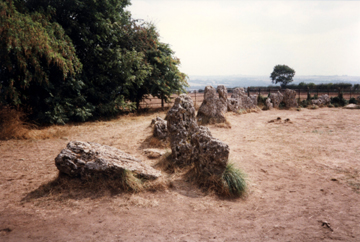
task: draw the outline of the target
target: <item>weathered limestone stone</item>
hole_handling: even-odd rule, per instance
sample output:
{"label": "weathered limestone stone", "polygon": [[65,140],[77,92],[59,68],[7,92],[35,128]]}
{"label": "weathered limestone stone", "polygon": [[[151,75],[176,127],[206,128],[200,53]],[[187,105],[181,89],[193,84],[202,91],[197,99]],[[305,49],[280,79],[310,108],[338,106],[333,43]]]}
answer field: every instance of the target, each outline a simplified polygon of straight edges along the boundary
{"label": "weathered limestone stone", "polygon": [[167,121],[166,121],[159,117],[157,117],[153,119],[151,123],[151,126],[154,125],[153,134],[153,136],[158,138],[161,139],[166,139],[168,135],[167,125]]}
{"label": "weathered limestone stone", "polygon": [[168,129],[172,154],[174,161],[180,164],[190,164],[192,160],[193,147],[191,143],[191,136],[198,128],[195,117],[195,109],[191,97],[185,94],[182,94],[176,98],[173,107],[167,112]]}
{"label": "weathered limestone stone", "polygon": [[283,101],[283,96],[279,91],[276,93],[272,93],[270,94],[270,98],[273,104],[274,109],[275,108],[279,108],[280,103]]}
{"label": "weathered limestone stone", "polygon": [[[231,94],[231,99],[232,100],[228,101],[228,110],[234,111],[235,112],[239,111],[241,109],[247,110],[251,109],[256,108],[257,104],[257,95],[250,95],[252,96],[248,97],[244,90],[244,88],[235,88],[232,95]],[[237,102],[233,99],[237,99],[238,100]]]}
{"label": "weathered limestone stone", "polygon": [[269,111],[270,110],[273,108],[273,103],[272,105],[271,100],[272,99],[268,98],[266,100],[266,107]]}
{"label": "weathered limestone stone", "polygon": [[256,107],[258,103],[258,95],[250,95],[250,99],[252,100],[254,106]]}
{"label": "weathered limestone stone", "polygon": [[238,112],[236,111],[240,110],[240,104],[241,100],[237,98],[228,98],[227,101],[227,105],[228,111]]}
{"label": "weathered limestone stone", "polygon": [[226,121],[225,114],[227,110],[227,90],[225,86],[222,85],[217,88],[219,93],[219,97],[217,97],[216,90],[211,86],[206,86],[205,88],[204,95],[204,99],[198,111],[197,119],[200,123],[204,123],[205,124],[210,122],[213,121],[217,123],[225,122]]}
{"label": "weathered limestone stone", "polygon": [[329,98],[328,94],[325,94],[319,97],[319,99],[323,101],[321,102],[325,105],[330,103],[331,101],[330,96]]}
{"label": "weathered limestone stone", "polygon": [[283,95],[283,101],[285,104],[287,108],[296,107],[298,107],[298,104],[296,98],[296,91],[289,89],[285,89],[285,91]]}
{"label": "weathered limestone stone", "polygon": [[194,151],[193,156],[194,162],[198,169],[202,171],[206,174],[221,175],[224,171],[226,167],[230,150],[227,144],[217,139],[212,137],[210,130],[206,127],[200,126],[198,131],[192,135],[192,143],[194,146]]}
{"label": "weathered limestone stone", "polygon": [[72,141],[68,143],[66,148],[61,151],[59,155],[55,159],[55,165],[57,166],[58,170],[70,176],[74,177],[79,176],[83,178],[91,177],[100,175],[104,175],[108,177],[122,177],[124,170],[131,171],[136,176],[148,179],[155,179],[161,176],[161,172],[143,163],[138,159],[116,148],[95,143],[90,142]]}
{"label": "weathered limestone stone", "polygon": [[331,100],[330,97],[326,94],[323,95],[318,98],[319,99],[311,100],[312,104],[319,105],[317,106],[325,105],[329,104]]}
{"label": "weathered limestone stone", "polygon": [[147,157],[151,159],[155,159],[160,157],[166,153],[164,150],[156,149],[144,149],[143,151],[146,156],[147,154]]}
{"label": "weathered limestone stone", "polygon": [[212,137],[211,133],[207,127],[199,126],[197,125],[195,117],[195,111],[192,100],[189,96],[183,94],[178,97],[175,100],[174,106],[170,109],[167,116],[169,133],[173,160],[179,164],[189,164],[193,163],[203,171],[208,172],[208,174],[222,174],[226,167],[229,154],[229,149],[228,145]]}

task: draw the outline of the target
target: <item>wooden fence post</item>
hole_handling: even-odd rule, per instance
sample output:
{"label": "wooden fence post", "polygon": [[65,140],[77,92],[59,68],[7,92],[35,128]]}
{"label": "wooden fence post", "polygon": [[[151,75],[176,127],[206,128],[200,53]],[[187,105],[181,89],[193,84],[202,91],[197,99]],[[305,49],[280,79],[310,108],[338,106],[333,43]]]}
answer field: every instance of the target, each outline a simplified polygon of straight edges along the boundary
{"label": "wooden fence post", "polygon": [[196,90],[194,91],[195,95],[195,108],[196,110],[197,103],[196,94]]}
{"label": "wooden fence post", "polygon": [[250,96],[250,88],[249,87],[247,88],[248,96]]}

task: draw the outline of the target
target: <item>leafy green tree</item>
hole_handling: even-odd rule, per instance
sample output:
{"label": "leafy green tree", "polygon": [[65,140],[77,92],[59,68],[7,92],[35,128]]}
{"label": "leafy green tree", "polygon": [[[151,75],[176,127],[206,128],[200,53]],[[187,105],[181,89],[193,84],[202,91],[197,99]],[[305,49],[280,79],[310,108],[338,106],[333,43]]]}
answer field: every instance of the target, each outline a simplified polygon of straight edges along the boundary
{"label": "leafy green tree", "polygon": [[0,0],[0,58],[0,104],[8,104],[26,109],[31,118],[40,122],[55,123],[64,123],[68,121],[84,121],[89,119],[115,115],[124,109],[135,109],[134,102],[138,104],[149,95],[168,100],[172,93],[183,90],[186,85],[186,76],[177,69],[180,63],[168,45],[160,42],[158,33],[152,24],[138,24],[124,8],[131,3],[127,0],[106,0],[102,1],[92,0]]}
{"label": "leafy green tree", "polygon": [[295,71],[291,68],[286,65],[276,65],[273,71],[270,76],[272,83],[278,84],[276,83],[281,83],[282,86],[286,86],[289,83],[293,81],[293,78],[295,74]]}
{"label": "leafy green tree", "polygon": [[134,21],[134,28],[136,31],[133,36],[134,40],[134,45],[136,50],[145,54],[145,61],[151,66],[151,70],[149,74],[142,85],[134,88],[133,89],[130,95],[130,100],[134,101],[138,107],[140,101],[150,96],[159,98],[167,102],[170,100],[172,94],[176,92],[181,92],[185,91],[184,87],[188,85],[186,80],[187,76],[179,71],[178,67],[180,64],[180,60],[174,56],[174,53],[168,45],[159,41],[159,36],[154,25],[146,22],[139,25]]}
{"label": "leafy green tree", "polygon": [[125,11],[125,7],[131,3],[127,0],[106,0],[102,1],[90,0],[23,0],[28,9],[35,11],[52,12],[51,21],[57,22],[65,29],[66,33],[71,39],[76,49],[76,53],[83,65],[83,72],[77,77],[85,83],[84,92],[86,99],[95,109],[94,117],[116,115],[121,109],[128,108],[133,109],[132,102],[138,103],[148,95],[161,96],[165,99],[169,98],[170,92],[181,91],[186,84],[185,75],[178,71],[179,60],[173,57],[173,53],[168,45],[160,43],[158,39],[158,34],[152,25],[144,24],[137,24],[137,20],[132,20],[129,12]]}
{"label": "leafy green tree", "polygon": [[[82,99],[80,91],[83,83],[72,78],[78,73],[80,73],[82,66],[75,52],[73,44],[60,25],[56,23],[51,23],[46,15],[36,12],[30,14],[17,12],[13,1],[0,1],[0,103],[14,107],[20,107],[32,115],[34,119],[46,120],[48,122],[57,122],[62,123],[65,121],[61,113],[69,112],[68,107],[75,105],[68,97]],[[84,111],[84,109],[79,107],[71,114],[75,116]],[[61,86],[66,87],[67,92],[63,94]],[[55,104],[54,106],[54,100],[61,100]]]}

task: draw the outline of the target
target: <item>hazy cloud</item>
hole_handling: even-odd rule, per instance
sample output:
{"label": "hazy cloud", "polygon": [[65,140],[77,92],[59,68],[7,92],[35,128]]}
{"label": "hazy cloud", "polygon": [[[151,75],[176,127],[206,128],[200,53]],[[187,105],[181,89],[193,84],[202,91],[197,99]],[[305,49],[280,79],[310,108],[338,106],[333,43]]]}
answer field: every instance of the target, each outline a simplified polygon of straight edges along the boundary
{"label": "hazy cloud", "polygon": [[162,41],[170,44],[182,63],[181,70],[190,75],[234,75],[238,74],[259,75],[268,75],[275,64],[286,64],[295,69],[298,75],[360,75],[360,2],[354,1],[235,1],[228,0],[218,1],[175,1],[151,0],[146,1],[132,0],[132,6],[128,8],[134,17],[154,22],[159,30]]}

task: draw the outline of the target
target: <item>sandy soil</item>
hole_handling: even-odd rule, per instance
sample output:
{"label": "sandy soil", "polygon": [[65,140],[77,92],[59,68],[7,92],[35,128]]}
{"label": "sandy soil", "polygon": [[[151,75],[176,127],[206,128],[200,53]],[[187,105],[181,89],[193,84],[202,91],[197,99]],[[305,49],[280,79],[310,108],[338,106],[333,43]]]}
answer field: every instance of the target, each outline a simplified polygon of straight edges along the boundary
{"label": "sandy soil", "polygon": [[[228,114],[228,119],[232,125],[231,129],[209,126],[214,136],[229,144],[231,160],[248,175],[249,193],[248,198],[232,200],[222,199],[213,194],[206,194],[179,178],[173,181],[173,186],[165,191],[115,194],[106,190],[72,189],[71,183],[55,185],[58,173],[53,160],[70,140],[90,141],[113,146],[130,153],[150,164],[155,163],[143,155],[141,148],[145,139],[151,135],[150,120],[158,114],[135,117],[125,117],[107,122],[89,123],[77,126],[66,126],[67,135],[61,138],[42,140],[16,140],[0,141],[0,241],[339,241],[360,241],[360,180],[359,176],[360,166],[360,110],[354,110],[321,108],[316,110],[275,110],[243,115]],[[276,117],[289,118],[293,123],[267,123]],[[49,184],[53,184],[52,189],[44,190]]]}

